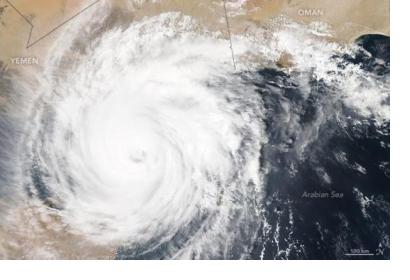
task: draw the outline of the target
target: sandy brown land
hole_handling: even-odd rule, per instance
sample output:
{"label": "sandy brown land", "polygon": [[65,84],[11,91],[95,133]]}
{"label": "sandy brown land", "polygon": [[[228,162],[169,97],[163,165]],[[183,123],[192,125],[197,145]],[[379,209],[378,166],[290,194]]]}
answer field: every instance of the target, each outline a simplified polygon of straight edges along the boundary
{"label": "sandy brown land", "polygon": [[57,215],[44,214],[37,208],[33,206],[29,206],[20,209],[9,216],[7,222],[7,226],[0,225],[0,259],[114,259],[116,247],[106,246],[101,246],[94,244],[78,235],[72,234]]}
{"label": "sandy brown land", "polygon": [[338,40],[351,41],[363,34],[372,33],[389,34],[389,0],[346,0],[342,1],[332,0],[278,0],[274,1],[258,0],[251,0],[246,3],[247,14],[238,17],[233,20],[237,21],[248,20],[253,20],[257,22],[264,22],[273,16],[284,15],[295,20],[307,23],[314,21],[322,21],[329,24],[335,32],[335,36]]}
{"label": "sandy brown land", "polygon": [[[233,34],[244,32],[249,24],[263,24],[273,17],[283,15],[295,20],[303,22],[322,21],[330,24],[335,33],[335,40],[350,41],[365,33],[372,33],[389,34],[389,0],[346,0],[342,1],[332,0],[254,0],[242,1],[226,0],[226,5]],[[212,30],[220,30],[226,33],[226,25],[224,19],[223,1],[209,0],[178,0],[146,1],[119,0],[111,1],[112,5],[124,10],[132,11],[137,18],[142,16],[153,15],[170,11],[178,11],[197,18],[201,24]],[[29,49],[25,48],[30,30],[30,25],[4,0],[0,0],[0,60],[10,64],[10,58],[17,56],[27,56],[40,55],[45,52],[61,30],[57,30],[40,42]],[[30,42],[34,41],[77,13],[82,9],[95,1],[92,0],[9,0],[34,26]],[[237,2],[244,2],[239,6]]]}

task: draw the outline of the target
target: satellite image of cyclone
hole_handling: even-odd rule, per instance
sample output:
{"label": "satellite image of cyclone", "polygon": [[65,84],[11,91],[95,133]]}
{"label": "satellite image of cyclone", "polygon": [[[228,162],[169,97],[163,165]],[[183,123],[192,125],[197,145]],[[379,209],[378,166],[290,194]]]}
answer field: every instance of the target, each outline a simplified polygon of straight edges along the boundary
{"label": "satellite image of cyclone", "polygon": [[54,1],[0,0],[0,259],[256,259],[260,260],[311,259],[390,259],[390,61],[389,0],[342,1],[332,0],[291,1],[285,0],[189,0]]}

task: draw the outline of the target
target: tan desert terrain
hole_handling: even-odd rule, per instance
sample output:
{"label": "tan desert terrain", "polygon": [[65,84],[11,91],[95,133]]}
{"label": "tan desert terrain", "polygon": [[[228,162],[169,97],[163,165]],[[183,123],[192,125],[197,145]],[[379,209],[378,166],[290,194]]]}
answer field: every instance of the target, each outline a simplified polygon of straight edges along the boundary
{"label": "tan desert terrain", "polygon": [[[322,21],[330,25],[334,31],[334,39],[344,41],[351,41],[363,34],[370,33],[376,33],[389,35],[389,0],[347,0],[343,1],[329,0],[226,0],[225,4],[231,28],[231,33],[239,33],[244,32],[249,24],[263,24],[273,17],[282,15],[294,20],[302,22]],[[30,42],[34,42],[94,2],[94,0],[0,0],[0,60],[9,65],[11,58],[18,56],[39,56],[46,51],[61,30],[57,29],[45,38],[28,49],[26,47],[31,28],[27,20],[31,22],[33,26]],[[224,1],[206,0],[115,0],[111,0],[109,4],[126,12],[131,12],[137,18],[172,11],[178,11],[194,17],[199,20],[201,24],[212,30],[220,30],[226,33],[226,24],[224,20]],[[105,4],[102,0],[94,5],[101,5]],[[16,11],[11,5],[15,7],[21,14]]]}

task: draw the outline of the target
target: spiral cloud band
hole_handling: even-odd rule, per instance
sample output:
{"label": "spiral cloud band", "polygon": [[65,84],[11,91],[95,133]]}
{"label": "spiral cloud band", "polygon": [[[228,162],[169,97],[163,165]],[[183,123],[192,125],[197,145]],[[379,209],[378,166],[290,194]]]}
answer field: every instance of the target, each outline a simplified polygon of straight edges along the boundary
{"label": "spiral cloud band", "polygon": [[195,246],[174,251],[171,247],[169,254],[201,255],[203,248],[213,249],[207,242],[222,242],[218,251],[207,253],[218,255],[241,239],[251,239],[254,232],[248,230],[228,237],[237,228],[257,229],[260,192],[259,154],[263,136],[263,125],[260,119],[261,110],[258,95],[241,90],[234,78],[225,42],[214,38],[198,37],[186,32],[170,41],[164,32],[153,37],[150,29],[140,36],[135,35],[144,27],[135,23],[125,30],[116,29],[106,33],[98,44],[84,55],[75,68],[62,78],[49,77],[46,84],[53,90],[44,94],[35,110],[33,136],[28,149],[35,172],[31,192],[58,210],[62,218],[72,229],[88,236],[95,242],[118,245],[127,242],[136,242],[146,251],[155,249],[149,244],[171,246],[173,237],[180,235]]}

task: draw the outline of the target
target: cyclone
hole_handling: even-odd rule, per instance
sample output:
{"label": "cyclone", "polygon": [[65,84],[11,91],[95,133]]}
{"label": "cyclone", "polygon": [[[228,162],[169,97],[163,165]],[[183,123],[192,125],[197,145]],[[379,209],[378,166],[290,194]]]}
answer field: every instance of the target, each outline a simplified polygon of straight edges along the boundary
{"label": "cyclone", "polygon": [[[367,170],[347,150],[351,142],[366,139],[383,139],[380,155],[388,144],[389,107],[388,68],[382,58],[375,59],[356,44],[344,45],[322,39],[332,34],[327,25],[317,23],[306,25],[281,19],[272,20],[266,28],[255,26],[247,33],[228,38],[219,32],[206,30],[192,17],[174,12],[152,16],[119,24],[108,24],[110,15],[103,6],[81,21],[66,27],[49,52],[44,68],[29,79],[16,81],[12,87],[13,99],[6,119],[0,115],[0,127],[18,127],[1,136],[0,181],[6,187],[0,188],[0,232],[16,232],[0,249],[1,257],[10,257],[11,251],[26,258],[93,258],[107,255],[122,259],[200,259],[309,258],[303,239],[311,228],[303,223],[312,223],[322,236],[326,231],[344,242],[338,234],[345,231],[330,226],[348,225],[349,216],[338,208],[329,216],[337,222],[315,217],[304,218],[305,213],[317,213],[319,208],[304,210],[299,188],[314,178],[314,185],[326,190],[352,187],[354,207],[359,203],[365,219],[388,214],[388,204],[382,196],[367,198],[358,185],[368,183],[356,173],[366,174]],[[333,181],[338,175],[330,171],[344,169],[353,182],[342,186]],[[388,162],[383,161],[372,176],[384,183]],[[293,55],[288,69],[279,69],[276,64],[284,53]],[[386,222],[372,221],[377,228],[375,236],[386,236]],[[367,69],[355,61],[361,55],[372,63]],[[21,244],[30,234],[37,237]],[[338,141],[344,144],[339,147],[330,146]],[[388,240],[383,237],[383,246],[388,247]]]}
{"label": "cyclone", "polygon": [[[34,109],[31,133],[27,140],[29,193],[57,212],[72,229],[86,235],[94,242],[111,244],[138,243],[146,252],[162,245],[169,248],[166,252],[171,258],[175,254],[202,255],[202,247],[208,247],[207,257],[223,253],[239,241],[251,239],[253,234],[250,228],[257,228],[261,183],[259,164],[259,152],[263,139],[263,125],[260,118],[262,108],[257,95],[241,90],[240,81],[234,78],[225,42],[186,33],[169,41],[163,32],[152,38],[152,29],[138,38],[136,34],[150,22],[130,25],[126,30],[115,29],[106,33],[92,50],[85,53],[75,68],[62,78],[55,78],[53,71],[40,89],[44,93]],[[194,245],[174,249],[173,239],[177,235]],[[207,242],[221,242],[217,251],[213,252]],[[244,233],[235,233],[235,228],[245,228]],[[235,254],[239,257],[243,253],[238,250]],[[201,52],[211,48],[213,52]]]}

